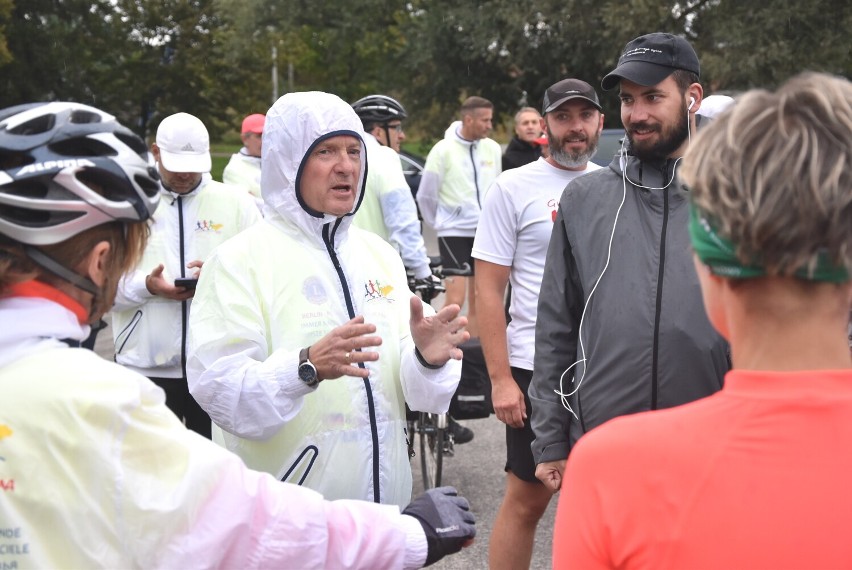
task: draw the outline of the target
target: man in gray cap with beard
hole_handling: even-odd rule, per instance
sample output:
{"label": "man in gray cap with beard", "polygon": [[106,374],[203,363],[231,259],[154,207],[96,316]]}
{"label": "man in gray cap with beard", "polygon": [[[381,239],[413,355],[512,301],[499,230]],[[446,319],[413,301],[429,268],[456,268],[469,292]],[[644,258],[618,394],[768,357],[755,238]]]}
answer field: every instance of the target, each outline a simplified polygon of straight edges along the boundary
{"label": "man in gray cap with beard", "polygon": [[619,89],[621,118],[628,137],[610,165],[570,182],[562,196],[546,258],[537,311],[534,371],[529,393],[532,406],[533,452],[537,465],[535,474],[554,493],[560,488],[564,466],[572,445],[587,431],[616,416],[678,405],[709,395],[721,388],[723,375],[729,367],[727,344],[712,328],[704,312],[687,233],[688,193],[677,178],[677,167],[695,129],[695,114],[701,106],[703,90],[699,82],[699,61],[691,45],[679,36],[654,32],[627,43],[614,70],[603,78],[603,90]]}

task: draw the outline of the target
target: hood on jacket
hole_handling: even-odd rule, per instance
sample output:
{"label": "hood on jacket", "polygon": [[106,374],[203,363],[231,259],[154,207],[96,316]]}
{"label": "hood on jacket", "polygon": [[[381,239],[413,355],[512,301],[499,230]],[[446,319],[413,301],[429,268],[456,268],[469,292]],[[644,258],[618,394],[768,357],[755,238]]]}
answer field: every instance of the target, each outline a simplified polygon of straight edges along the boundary
{"label": "hood on jacket", "polygon": [[467,146],[476,145],[479,140],[471,141],[463,138],[460,133],[463,122],[456,120],[447,129],[444,134],[444,138]]}
{"label": "hood on jacket", "polygon": [[341,220],[339,229],[344,229],[351,224],[351,217],[357,210],[362,200],[366,175],[367,160],[362,123],[350,105],[335,95],[322,92],[287,93],[277,100],[266,115],[266,121],[263,133],[263,159],[261,163],[261,189],[265,215],[276,215],[297,226],[311,235],[319,236],[323,225],[336,221],[336,216],[314,212],[307,207],[301,196],[300,181],[306,159],[318,143],[333,136],[346,135],[357,137],[361,144],[361,169],[357,183],[356,198],[352,211]]}

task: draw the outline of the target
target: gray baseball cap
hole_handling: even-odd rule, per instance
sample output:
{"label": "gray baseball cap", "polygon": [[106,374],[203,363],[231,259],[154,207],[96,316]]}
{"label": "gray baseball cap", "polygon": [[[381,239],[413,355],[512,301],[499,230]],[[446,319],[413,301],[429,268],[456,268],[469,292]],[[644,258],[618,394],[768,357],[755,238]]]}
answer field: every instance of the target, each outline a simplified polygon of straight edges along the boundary
{"label": "gray baseball cap", "polygon": [[547,89],[544,96],[542,110],[542,115],[553,111],[566,101],[579,98],[588,101],[600,111],[602,111],[597,94],[593,87],[582,80],[569,78],[559,81]]}
{"label": "gray baseball cap", "polygon": [[676,70],[686,70],[700,77],[700,67],[698,58],[690,43],[682,37],[667,33],[652,33],[636,38],[628,43],[620,57],[617,67],[602,79],[603,90],[613,90],[622,78],[643,86],[652,86],[658,84]]}

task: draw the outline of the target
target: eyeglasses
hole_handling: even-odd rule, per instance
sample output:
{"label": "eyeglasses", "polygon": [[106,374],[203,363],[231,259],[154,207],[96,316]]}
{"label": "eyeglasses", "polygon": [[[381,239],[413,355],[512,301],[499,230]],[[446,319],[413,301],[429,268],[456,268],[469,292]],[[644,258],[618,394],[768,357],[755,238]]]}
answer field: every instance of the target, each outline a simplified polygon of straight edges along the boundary
{"label": "eyeglasses", "polygon": [[403,129],[402,125],[403,124],[400,123],[392,125],[389,124],[385,125],[387,129],[392,130],[394,130],[398,133],[402,133]]}

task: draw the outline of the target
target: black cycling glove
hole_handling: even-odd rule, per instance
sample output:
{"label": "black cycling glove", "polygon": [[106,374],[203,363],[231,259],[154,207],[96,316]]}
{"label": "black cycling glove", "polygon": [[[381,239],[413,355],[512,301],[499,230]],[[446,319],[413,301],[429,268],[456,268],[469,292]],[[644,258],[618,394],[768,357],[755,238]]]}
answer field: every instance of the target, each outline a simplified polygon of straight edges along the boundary
{"label": "black cycling glove", "polygon": [[431,489],[411,502],[402,512],[417,519],[421,523],[427,539],[428,551],[425,566],[429,566],[447,555],[458,552],[464,544],[475,537],[476,533],[474,514],[470,512],[468,500],[458,495],[455,488],[448,486]]}
{"label": "black cycling glove", "polygon": [[423,300],[428,303],[438,295],[444,292],[445,288],[440,279],[433,275],[430,275],[424,278],[414,280],[414,292],[419,294],[422,299]]}

